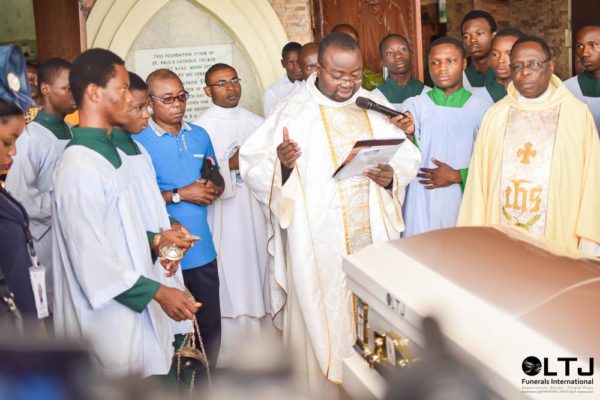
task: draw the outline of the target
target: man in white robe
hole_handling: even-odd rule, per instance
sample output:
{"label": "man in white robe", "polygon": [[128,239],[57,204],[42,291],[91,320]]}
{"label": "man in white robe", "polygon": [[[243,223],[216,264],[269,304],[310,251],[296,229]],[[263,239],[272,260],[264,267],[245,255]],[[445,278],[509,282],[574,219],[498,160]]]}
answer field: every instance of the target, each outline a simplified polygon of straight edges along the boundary
{"label": "man in white robe", "polygon": [[376,99],[372,94],[360,88],[362,79],[362,57],[357,43],[347,34],[333,33],[322,40],[317,73],[310,76],[304,88],[286,99],[240,149],[240,170],[244,181],[260,202],[268,217],[271,288],[271,308],[276,326],[283,330],[284,341],[290,347],[298,375],[311,391],[329,394],[337,389],[325,382],[342,383],[342,359],[350,354],[355,338],[351,295],[347,288],[341,266],[342,256],[353,253],[369,244],[397,238],[404,227],[401,210],[405,187],[415,175],[420,161],[418,150],[411,142],[405,141],[390,162],[365,171],[364,175],[337,182],[332,178],[334,172],[346,157],[357,140],[371,138],[405,138],[403,132],[379,114],[358,108],[355,104],[357,95]]}
{"label": "man in white robe", "polygon": [[583,67],[583,71],[579,74],[565,81],[564,84],[575,97],[587,104],[593,116],[597,130],[600,132],[600,21],[596,19],[585,23],[577,33],[575,47],[577,57]]}
{"label": "man in white robe", "polygon": [[[200,305],[192,303],[184,292],[161,285],[152,263],[150,249],[142,218],[136,207],[136,199],[126,170],[116,149],[109,138],[112,126],[125,124],[132,101],[127,72],[120,58],[107,50],[91,49],[83,53],[74,61],[69,79],[75,100],[80,108],[80,125],[72,130],[73,136],[57,165],[54,177],[54,194],[52,206],[52,221],[56,231],[53,240],[53,258],[55,270],[55,292],[54,325],[57,336],[73,339],[84,339],[90,344],[93,357],[102,373],[120,376],[138,374],[143,377],[166,374],[169,370],[173,353],[171,332],[167,315],[176,320],[190,319]],[[152,248],[155,252],[168,243],[158,235]]]}
{"label": "man in white robe", "polygon": [[65,116],[77,109],[69,85],[69,74],[72,63],[60,58],[51,58],[40,64],[38,71],[38,79],[43,110],[39,111],[34,121],[27,125],[25,130],[17,142],[18,151],[6,179],[6,189],[25,207],[30,219],[30,227],[39,261],[45,267],[48,298],[52,300],[52,245],[51,214],[52,178],[55,166],[67,143],[72,137],[70,127],[64,120]]}
{"label": "man in white robe", "polygon": [[[150,157],[143,145],[134,141],[132,135],[137,134],[146,128],[150,115],[148,111],[149,97],[146,83],[136,74],[129,72],[130,84],[130,90],[133,100],[133,106],[128,115],[128,121],[123,126],[123,130],[113,127],[112,134],[112,141],[117,149],[129,176],[133,191],[136,197],[136,202],[147,233],[150,237],[159,234],[165,238],[166,242],[175,245],[185,251],[192,246],[193,240],[189,239],[189,231],[178,222],[170,217],[167,212],[166,205],[156,181],[156,174]],[[154,263],[157,274],[162,277],[161,283],[168,286],[184,290],[183,278],[181,270],[176,263],[167,264],[164,268],[159,259]],[[171,321],[174,336],[193,332],[193,327],[190,320],[184,321]],[[155,259],[161,254],[155,255]]]}
{"label": "man in white robe", "polygon": [[215,64],[206,72],[205,79],[206,84],[205,91],[214,104],[193,123],[202,127],[208,132],[220,165],[220,171],[225,181],[225,190],[221,197],[209,207],[207,219],[211,229],[221,268],[219,268],[220,295],[222,326],[222,339],[219,357],[219,366],[224,367],[231,364],[239,346],[253,337],[259,336],[262,331],[261,325],[271,324],[269,317],[264,319],[269,310],[267,263],[267,237],[265,216],[258,203],[242,180],[239,171],[239,148],[264,121],[260,116],[254,114],[239,106],[241,94],[241,85],[235,69],[225,64]]}
{"label": "man in white robe", "polygon": [[302,81],[302,72],[300,66],[299,58],[302,47],[298,42],[290,42],[283,46],[281,64],[286,72],[285,76],[268,87],[265,91],[263,99],[263,112],[265,117],[268,117],[273,111],[280,101],[292,93],[292,92]]}

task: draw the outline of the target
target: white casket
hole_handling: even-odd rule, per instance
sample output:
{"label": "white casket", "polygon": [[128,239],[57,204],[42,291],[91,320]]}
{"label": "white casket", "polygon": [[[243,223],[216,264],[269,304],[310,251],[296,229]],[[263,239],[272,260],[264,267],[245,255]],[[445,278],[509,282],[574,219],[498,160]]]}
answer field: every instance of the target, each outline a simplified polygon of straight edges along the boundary
{"label": "white casket", "polygon": [[[529,398],[544,399],[600,399],[600,375],[591,363],[600,364],[600,263],[557,256],[531,244],[518,240],[492,228],[455,228],[436,231],[410,238],[372,245],[344,259],[343,264],[349,288],[356,296],[357,333],[366,343],[357,342],[355,354],[344,360],[343,386],[354,399],[383,398],[387,385],[379,367],[393,365],[400,374],[405,365],[417,360],[424,346],[421,325],[422,317],[433,316],[438,320],[451,351],[471,366],[498,397],[509,399]],[[543,367],[539,373],[530,376],[524,373],[523,361],[531,355],[539,359]]]}

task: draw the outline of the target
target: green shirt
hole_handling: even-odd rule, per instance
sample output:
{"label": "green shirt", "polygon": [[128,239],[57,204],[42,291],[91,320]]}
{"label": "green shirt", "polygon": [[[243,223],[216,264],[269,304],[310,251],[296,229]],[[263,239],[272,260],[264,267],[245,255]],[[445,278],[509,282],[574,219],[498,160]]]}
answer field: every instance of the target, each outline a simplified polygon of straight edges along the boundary
{"label": "green shirt", "polygon": [[463,87],[448,96],[446,96],[443,90],[435,86],[432,90],[427,93],[427,94],[433,102],[435,104],[439,106],[449,107],[456,108],[462,108],[467,101],[471,97],[472,93],[468,91]]}
{"label": "green shirt", "polygon": [[583,96],[588,97],[600,97],[600,79],[594,77],[590,72],[586,71],[578,75],[578,82],[582,92]]}
{"label": "green shirt", "polygon": [[67,145],[66,147],[69,147],[73,145],[81,145],[89,148],[100,154],[116,168],[121,166],[122,162],[116,148],[111,139],[107,134],[107,130],[101,128],[79,127],[72,128],[73,137]]}
{"label": "green shirt", "polygon": [[472,87],[483,87],[485,82],[486,74],[483,73],[475,69],[470,58],[468,65],[464,72],[467,77],[469,82]]}
{"label": "green shirt", "polygon": [[52,132],[56,137],[58,139],[63,140],[67,140],[72,138],[71,130],[64,120],[64,117],[51,114],[40,110],[37,114],[34,120],[36,122]]}
{"label": "green shirt", "polygon": [[390,103],[402,103],[408,98],[421,94],[424,87],[424,84],[416,79],[412,78],[406,85],[399,85],[394,79],[387,77],[383,83],[377,87],[384,95]]}
{"label": "green shirt", "polygon": [[112,128],[112,141],[115,146],[129,156],[133,156],[141,154],[139,147],[131,137],[131,134],[117,128]]}
{"label": "green shirt", "polygon": [[484,86],[488,92],[495,103],[502,99],[507,95],[507,91],[505,87],[501,84],[496,81],[494,70],[490,68],[486,77]]}

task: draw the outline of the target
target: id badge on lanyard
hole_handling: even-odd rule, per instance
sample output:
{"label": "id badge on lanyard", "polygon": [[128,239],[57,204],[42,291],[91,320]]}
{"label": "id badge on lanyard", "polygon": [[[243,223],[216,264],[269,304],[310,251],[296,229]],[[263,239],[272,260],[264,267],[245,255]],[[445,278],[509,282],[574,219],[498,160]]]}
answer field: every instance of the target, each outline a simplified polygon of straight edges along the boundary
{"label": "id badge on lanyard", "polygon": [[49,316],[49,311],[46,284],[46,268],[39,263],[33,243],[33,239],[28,228],[26,230],[28,252],[31,260],[31,267],[29,267],[29,272],[38,318],[41,319]]}

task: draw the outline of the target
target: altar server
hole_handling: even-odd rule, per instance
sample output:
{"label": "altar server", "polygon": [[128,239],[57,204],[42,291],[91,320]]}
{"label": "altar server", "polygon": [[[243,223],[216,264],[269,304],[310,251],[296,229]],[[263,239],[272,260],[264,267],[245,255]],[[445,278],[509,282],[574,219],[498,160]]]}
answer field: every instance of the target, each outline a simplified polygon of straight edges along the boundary
{"label": "altar server", "polygon": [[462,197],[463,186],[466,179],[472,149],[479,126],[485,112],[491,103],[473,95],[462,86],[463,73],[466,63],[464,50],[459,41],[453,38],[443,37],[433,42],[429,52],[429,71],[435,86],[431,91],[409,99],[403,103],[402,108],[411,114],[415,125],[408,130],[422,153],[421,171],[409,186],[404,207],[404,215],[406,226],[404,236],[410,236],[436,229],[446,228],[455,226]]}
{"label": "altar server", "polygon": [[[172,338],[167,315],[176,320],[191,319],[200,304],[191,302],[184,292],[161,285],[151,259],[151,249],[126,169],[122,165],[122,160],[110,137],[112,126],[124,124],[132,104],[128,74],[121,59],[109,50],[91,49],[84,52],[74,61],[69,79],[75,100],[80,108],[80,126],[72,129],[73,136],[57,165],[54,178],[54,194],[52,206],[52,219],[55,230],[53,253],[55,280],[54,326],[57,336],[73,339],[85,339],[90,345],[93,356],[101,373],[120,376],[135,374],[143,376],[166,374],[169,370],[173,353]],[[153,246],[155,252],[167,244],[158,237]]]}
{"label": "altar server", "polygon": [[75,110],[76,106],[70,89],[69,78],[71,63],[61,58],[51,58],[40,64],[38,71],[38,82],[41,95],[42,110],[38,112],[33,122],[29,123],[17,142],[17,153],[6,179],[6,188],[26,209],[30,219],[30,227],[39,261],[45,268],[49,299],[52,298],[52,227],[51,217],[52,179],[55,166],[65,147],[72,136],[70,126],[64,122],[64,117]]}

